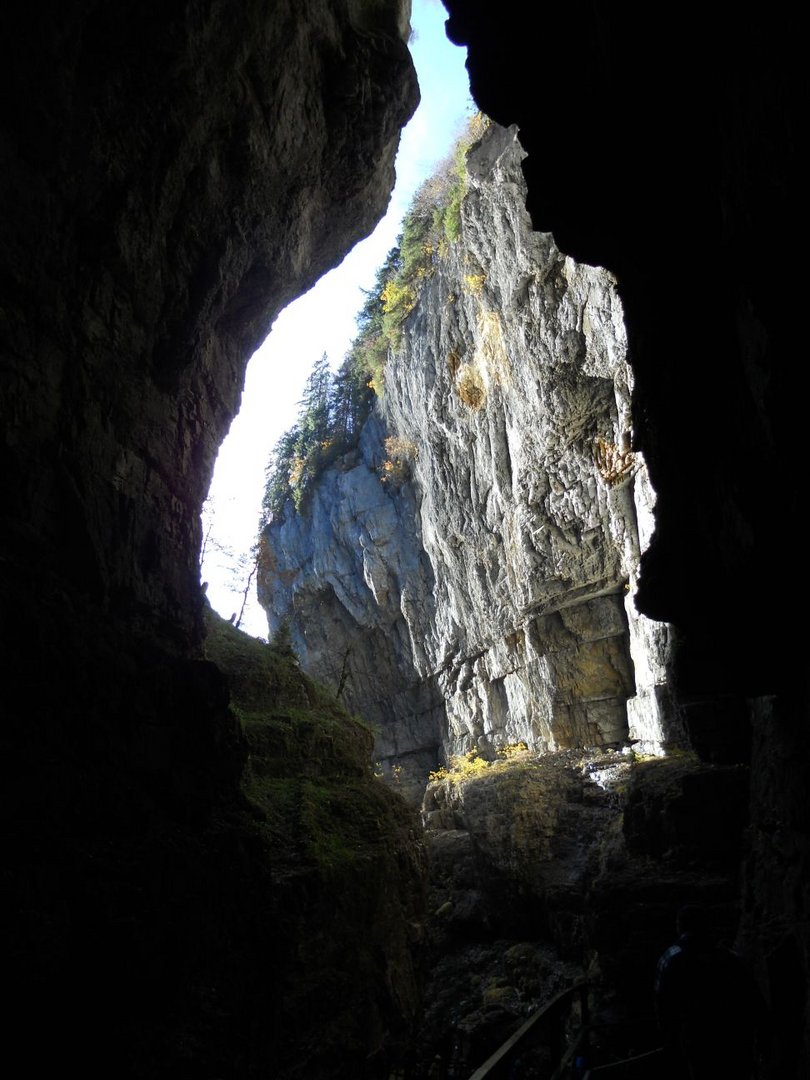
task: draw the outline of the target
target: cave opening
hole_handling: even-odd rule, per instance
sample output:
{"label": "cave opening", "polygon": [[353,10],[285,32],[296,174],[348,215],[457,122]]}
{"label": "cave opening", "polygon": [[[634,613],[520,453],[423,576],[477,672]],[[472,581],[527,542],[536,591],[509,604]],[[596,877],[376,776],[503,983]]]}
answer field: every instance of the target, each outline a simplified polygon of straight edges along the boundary
{"label": "cave opening", "polygon": [[[740,831],[742,773],[709,777],[689,746],[670,692],[671,627],[644,615],[634,606],[641,559],[654,531],[656,495],[634,436],[633,385],[623,306],[614,276],[600,267],[577,263],[529,218],[520,131],[474,115],[462,152],[425,179],[412,203],[358,319],[363,361],[383,338],[386,355],[362,370],[368,394],[345,442],[333,441],[331,394],[347,370],[330,371],[326,349],[298,390],[298,424],[277,439],[257,545],[242,565],[230,622],[263,642],[265,617],[274,654],[295,662],[373,731],[374,774],[419,814],[419,833],[430,852],[429,902],[435,914],[428,950],[443,979],[462,984],[477,963],[482,974],[461,1041],[434,978],[423,982],[432,1028],[408,1076],[425,1077],[431,1067],[463,1071],[562,984],[576,985],[601,964],[638,1017],[635,1033],[605,1036],[595,1051],[606,1060],[629,1051],[627,1039],[651,1053],[657,1037],[646,971],[665,942],[674,903],[707,896],[724,931],[733,929],[731,868],[724,847]],[[602,938],[600,904],[615,910],[632,896],[649,940],[616,956]],[[702,838],[693,826],[697,796],[715,787],[730,801],[727,814]],[[643,883],[645,859],[672,857],[668,903],[656,899],[657,881]],[[607,884],[590,880],[609,853],[628,876],[621,894],[605,900]],[[328,322],[316,286],[303,300],[305,322]],[[275,365],[305,351],[300,321]],[[221,627],[211,634],[209,655],[227,669]],[[257,625],[245,602],[254,587],[262,604]],[[206,542],[222,547],[209,518],[203,522]],[[689,876],[696,860],[704,865],[708,886]],[[238,689],[233,703],[243,719],[251,710]],[[634,914],[624,911],[620,921],[630,934]],[[604,1002],[591,1003],[609,1029]]]}
{"label": "cave opening", "polygon": [[[385,341],[384,364],[365,371],[365,383],[379,383],[351,444],[334,451],[317,427],[323,372],[316,367],[304,391],[317,454],[307,461],[300,430],[288,441],[277,494],[264,519],[256,559],[257,585],[273,644],[372,729],[375,774],[419,816],[417,834],[430,853],[428,953],[439,974],[423,979],[431,1028],[408,1075],[422,1078],[432,1066],[463,1072],[562,985],[576,985],[603,964],[608,985],[620,987],[625,1010],[637,1010],[637,1029],[620,1037],[651,1051],[657,1037],[647,974],[667,939],[673,904],[707,895],[724,930],[730,927],[731,870],[723,844],[739,830],[741,773],[710,779],[686,746],[669,687],[670,626],[643,616],[633,605],[641,558],[654,529],[655,494],[635,438],[624,308],[612,273],[574,261],[529,219],[520,130],[481,118],[454,167],[461,186],[433,178],[401,230],[397,252],[363,317]],[[694,826],[695,807],[713,782],[729,800],[729,810],[704,838]],[[462,1040],[438,980],[460,987],[477,966],[479,979],[465,1015]],[[607,945],[603,920],[616,919],[631,938],[636,917],[644,928],[644,947],[614,950]],[[659,880],[644,880],[646,859],[673,859],[667,869],[672,896],[662,903]],[[598,870],[608,857],[627,875],[614,896]],[[597,1050],[605,1060],[628,1051],[614,1031]],[[610,990],[592,1004],[606,1026]],[[250,707],[237,690],[234,701],[251,730]],[[706,867],[707,886],[692,875],[696,859]],[[214,641],[209,656],[228,668]]]}
{"label": "cave opening", "polygon": [[[255,637],[267,638],[267,617],[256,598],[257,540],[265,513],[263,502],[277,444],[295,428],[300,428],[304,397],[311,396],[319,378],[312,369],[327,362],[326,382],[346,379],[349,355],[357,339],[364,306],[377,286],[380,270],[399,240],[402,224],[417,190],[441,169],[446,169],[454,147],[475,111],[465,65],[466,51],[450,42],[445,29],[446,11],[439,0],[415,0],[411,8],[409,44],[420,87],[420,104],[404,130],[396,161],[396,180],[387,211],[370,236],[360,241],[340,263],[280,313],[269,335],[248,364],[240,408],[219,451],[202,518],[201,572],[209,601],[219,614]],[[362,375],[367,382],[374,377],[370,371]],[[334,384],[326,394],[334,396]]]}
{"label": "cave opening", "polygon": [[[783,608],[801,613],[801,563],[794,550],[804,490],[801,275],[773,272],[795,258],[807,194],[796,151],[806,122],[806,69],[790,17],[735,8],[732,19],[682,5],[651,52],[639,47],[638,17],[585,3],[545,7],[543,40],[528,31],[521,5],[445,0],[452,40],[466,49],[476,102],[490,120],[467,161],[464,200],[427,219],[410,256],[420,302],[398,277],[388,295],[393,348],[380,407],[359,443],[300,509],[320,526],[292,535],[295,515],[268,524],[289,530],[261,570],[277,596],[294,593],[293,616],[267,644],[203,613],[199,584],[199,510],[220,440],[239,404],[243,362],[265,338],[268,322],[373,227],[388,203],[395,142],[417,99],[402,27],[407,0],[97,5],[65,2],[42,11],[11,0],[2,9],[4,193],[0,249],[2,380],[0,580],[4,672],[3,897],[9,1058],[44,1076],[78,1062],[87,1077],[372,1080],[467,1075],[537,1007],[588,982],[577,1019],[590,1015],[596,1064],[657,1043],[651,978],[682,903],[701,901],[721,938],[742,952],[769,1000],[777,1065],[787,1080],[808,1074],[808,720],[803,635]],[[299,588],[306,560],[284,561],[296,549],[329,585]],[[650,481],[655,507],[636,499]]]}

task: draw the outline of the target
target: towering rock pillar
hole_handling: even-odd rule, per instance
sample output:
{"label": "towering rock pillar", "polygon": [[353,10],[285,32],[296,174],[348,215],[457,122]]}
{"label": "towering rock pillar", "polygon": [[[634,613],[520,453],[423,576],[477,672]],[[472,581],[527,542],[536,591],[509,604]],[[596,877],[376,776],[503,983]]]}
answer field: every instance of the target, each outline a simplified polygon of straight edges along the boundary
{"label": "towering rock pillar", "polygon": [[348,702],[378,730],[378,752],[388,768],[406,770],[415,795],[437,758],[522,742],[537,750],[627,744],[652,752],[677,735],[666,692],[668,633],[665,626],[639,616],[633,601],[642,546],[648,541],[654,498],[642,457],[631,451],[633,424],[623,313],[612,275],[563,256],[550,235],[535,232],[527,215],[518,130],[491,125],[468,152],[458,240],[440,243],[420,281],[417,299],[388,355],[383,390],[356,449],[320,474],[298,512],[290,504],[267,526],[259,591],[273,629],[288,620],[304,667],[335,687],[343,679]]}

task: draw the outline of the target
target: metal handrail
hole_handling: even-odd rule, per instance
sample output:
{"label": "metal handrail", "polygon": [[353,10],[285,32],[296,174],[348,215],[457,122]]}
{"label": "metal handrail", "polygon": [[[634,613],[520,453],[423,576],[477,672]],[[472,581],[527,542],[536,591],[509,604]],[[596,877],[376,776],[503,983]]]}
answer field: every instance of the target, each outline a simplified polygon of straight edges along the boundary
{"label": "metal handrail", "polygon": [[603,1075],[608,1076],[611,1069],[625,1068],[628,1065],[632,1065],[647,1058],[654,1058],[664,1053],[664,1047],[659,1047],[652,1050],[617,1061],[594,1067],[587,1069],[583,1076],[583,1080],[597,1080],[597,1077]]}
{"label": "metal handrail", "polygon": [[557,995],[529,1017],[519,1029],[508,1039],[470,1076],[468,1080],[482,1080],[514,1050],[537,1025],[541,1020],[549,1014],[567,998],[585,991],[589,985],[587,980],[580,980]]}

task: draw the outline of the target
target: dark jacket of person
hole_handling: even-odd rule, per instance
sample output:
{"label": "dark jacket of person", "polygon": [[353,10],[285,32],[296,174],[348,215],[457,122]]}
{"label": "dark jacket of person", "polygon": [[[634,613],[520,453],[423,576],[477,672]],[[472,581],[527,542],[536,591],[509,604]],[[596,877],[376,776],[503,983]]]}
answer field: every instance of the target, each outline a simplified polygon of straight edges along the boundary
{"label": "dark jacket of person", "polygon": [[757,1057],[766,1036],[767,1020],[765,1004],[751,973],[741,957],[728,948],[718,944],[705,932],[693,930],[682,933],[674,944],[660,958],[656,972],[655,991],[657,1015],[664,1041],[674,1061],[682,1066],[683,1075],[696,1078],[733,1076],[745,1080],[753,1074]]}

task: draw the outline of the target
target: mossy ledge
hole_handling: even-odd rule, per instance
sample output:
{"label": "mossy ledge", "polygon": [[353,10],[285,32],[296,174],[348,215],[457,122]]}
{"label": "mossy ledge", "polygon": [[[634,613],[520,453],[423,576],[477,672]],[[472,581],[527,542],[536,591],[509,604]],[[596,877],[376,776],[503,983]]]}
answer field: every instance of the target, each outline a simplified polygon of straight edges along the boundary
{"label": "mossy ledge", "polygon": [[[110,627],[98,646],[98,629],[77,617],[74,636],[64,642],[65,663],[98,679],[85,657],[100,647],[121,689],[104,712],[87,704],[89,737],[74,755],[43,751],[39,700],[32,698],[27,716],[31,735],[6,772],[5,803],[15,800],[16,827],[5,848],[10,868],[1,886],[10,944],[3,958],[15,998],[9,1010],[37,1075],[48,1075],[56,1059],[81,1062],[83,1076],[154,1080],[382,1080],[411,1041],[424,906],[423,849],[413,810],[372,775],[371,734],[301,673],[295,662],[208,614],[207,656],[172,669],[143,650],[138,669],[143,687],[162,698],[178,733],[170,744],[156,717],[136,748],[152,769],[129,767],[113,754],[103,720],[109,713],[123,725],[142,702],[121,642]],[[211,732],[216,732],[218,778],[227,773],[230,783],[209,784]],[[190,764],[178,774],[156,766],[181,756]],[[50,686],[63,686],[62,668],[52,669]],[[49,1038],[36,1038],[46,1016]]]}
{"label": "mossy ledge", "polygon": [[[263,644],[207,611],[206,655],[226,674],[230,687],[232,713],[242,733],[246,752],[241,784],[242,804],[229,811],[227,828],[236,832],[258,871],[253,912],[262,964],[244,957],[266,1002],[261,1043],[273,1052],[273,1075],[280,1078],[344,1077],[351,1062],[351,1074],[362,1078],[385,1075],[406,1042],[417,1007],[417,955],[422,932],[426,878],[421,831],[412,808],[374,776],[372,764],[373,733],[345,711],[334,696],[305,676],[287,648]],[[256,1061],[256,1075],[269,1064],[267,1059]]]}

